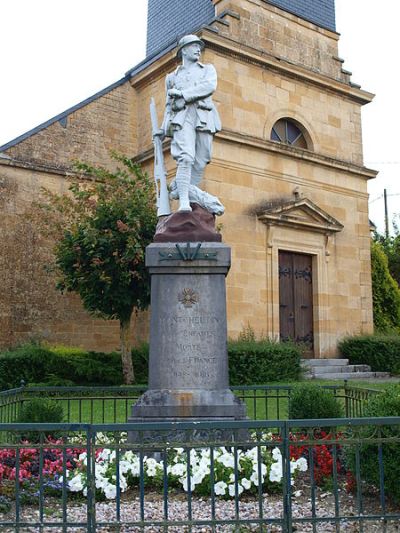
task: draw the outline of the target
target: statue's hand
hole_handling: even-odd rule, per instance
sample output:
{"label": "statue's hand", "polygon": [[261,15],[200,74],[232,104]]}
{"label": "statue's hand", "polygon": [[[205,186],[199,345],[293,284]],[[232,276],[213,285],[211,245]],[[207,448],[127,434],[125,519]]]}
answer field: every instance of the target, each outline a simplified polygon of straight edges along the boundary
{"label": "statue's hand", "polygon": [[165,133],[164,129],[160,128],[160,129],[153,133],[153,137],[160,137],[160,138],[162,141],[165,137]]}
{"label": "statue's hand", "polygon": [[183,96],[182,91],[174,88],[168,90],[168,96],[174,98],[182,98]]}

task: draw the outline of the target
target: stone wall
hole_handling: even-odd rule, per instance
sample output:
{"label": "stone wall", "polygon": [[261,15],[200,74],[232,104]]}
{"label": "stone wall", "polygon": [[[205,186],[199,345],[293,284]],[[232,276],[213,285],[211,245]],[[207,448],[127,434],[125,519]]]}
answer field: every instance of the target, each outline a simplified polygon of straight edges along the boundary
{"label": "stone wall", "polygon": [[[64,193],[68,186],[66,176],[58,171],[26,165],[22,166],[0,158],[0,207],[2,215],[0,225],[2,252],[0,256],[0,277],[2,284],[0,295],[0,348],[7,347],[30,340],[45,340],[52,343],[79,346],[92,350],[109,351],[119,349],[119,324],[115,321],[109,321],[94,319],[83,309],[78,296],[73,294],[64,295],[55,290],[55,277],[50,270],[52,263],[51,244],[40,238],[31,220],[32,202],[38,198],[40,187],[45,187],[55,192]],[[141,315],[137,329],[132,335],[134,341],[146,339],[147,329],[147,316]]]}
{"label": "stone wall", "polygon": [[215,24],[220,34],[226,36],[249,47],[257,49],[268,55],[276,56],[289,62],[343,81],[347,80],[346,74],[342,72],[342,63],[338,56],[337,42],[339,38],[338,34],[315,25],[278,8],[263,0],[215,0],[217,16],[229,11],[240,16],[237,18],[227,14],[223,19],[229,25]]}
{"label": "stone wall", "polygon": [[90,98],[85,105],[78,105],[75,110],[63,113],[59,120],[54,121],[46,127],[35,129],[34,133],[6,150],[7,154],[15,159],[41,165],[48,165],[59,168],[70,168],[73,161],[78,159],[103,165],[113,165],[110,156],[110,151],[114,150],[129,155],[134,155],[136,148],[136,101],[134,93],[128,81],[125,82],[99,97]]}

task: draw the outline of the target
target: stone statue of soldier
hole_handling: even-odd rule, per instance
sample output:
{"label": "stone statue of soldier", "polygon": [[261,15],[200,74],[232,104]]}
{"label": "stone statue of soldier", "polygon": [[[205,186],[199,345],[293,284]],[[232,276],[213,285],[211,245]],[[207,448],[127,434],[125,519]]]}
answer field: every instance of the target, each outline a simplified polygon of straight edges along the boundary
{"label": "stone statue of soldier", "polygon": [[171,155],[177,163],[176,176],[170,187],[170,198],[175,199],[179,198],[179,211],[191,211],[190,201],[196,202],[215,214],[222,214],[224,210],[222,205],[217,198],[199,189],[198,186],[202,179],[205,167],[211,161],[213,135],[221,129],[221,122],[217,111],[212,100],[212,96],[217,86],[217,74],[213,65],[200,63],[199,60],[205,45],[203,41],[195,35],[186,35],[178,42],[177,57],[182,60],[182,64],[166,77],[166,105],[164,119],[158,135],[172,137],[171,146]]}

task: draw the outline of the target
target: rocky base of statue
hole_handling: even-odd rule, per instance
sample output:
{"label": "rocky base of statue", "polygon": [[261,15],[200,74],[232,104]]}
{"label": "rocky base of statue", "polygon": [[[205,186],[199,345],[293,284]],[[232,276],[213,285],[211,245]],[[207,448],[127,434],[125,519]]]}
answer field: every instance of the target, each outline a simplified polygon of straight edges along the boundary
{"label": "rocky base of statue", "polygon": [[179,211],[167,216],[161,217],[158,222],[154,239],[154,243],[181,242],[221,242],[222,238],[215,228],[215,215],[211,213],[196,203],[190,203],[192,211]]}
{"label": "rocky base of statue", "polygon": [[[185,389],[181,390],[170,390],[164,389],[160,390],[150,389],[140,397],[138,401],[132,408],[132,414],[127,422],[217,422],[222,421],[227,422],[247,419],[245,405],[229,389],[219,390],[208,390],[204,389],[196,390]],[[156,444],[161,442],[178,443],[206,441],[214,441],[228,444],[233,441],[246,440],[248,436],[247,431],[242,429],[236,430],[229,428],[213,428],[201,429],[197,427],[189,429],[174,425],[174,429],[140,432],[129,432],[128,438],[129,442],[138,442]]]}

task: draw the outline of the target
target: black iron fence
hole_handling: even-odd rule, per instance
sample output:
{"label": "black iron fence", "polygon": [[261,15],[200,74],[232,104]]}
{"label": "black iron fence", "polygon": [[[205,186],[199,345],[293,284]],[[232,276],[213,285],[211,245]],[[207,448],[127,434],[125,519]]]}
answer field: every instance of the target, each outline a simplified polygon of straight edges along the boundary
{"label": "black iron fence", "polygon": [[[132,404],[145,392],[146,388],[138,386],[120,387],[27,387],[23,385],[21,387],[7,391],[0,392],[0,423],[14,422],[24,402],[36,397],[46,397],[62,404],[65,422],[91,423],[110,423],[125,422],[130,414]],[[252,386],[231,387],[234,393],[246,403],[248,418],[256,420],[280,420],[288,418],[290,400],[293,388],[291,385],[260,385]],[[346,417],[351,418],[363,415],[364,406],[369,397],[380,392],[378,390],[361,388],[344,382],[340,385],[327,385],[322,387],[331,390],[343,405]]]}
{"label": "black iron fence", "polygon": [[[277,420],[265,421],[134,424],[1,424],[0,430],[0,530],[5,533],[19,531],[86,531],[90,532],[127,531],[168,531],[172,532],[229,531],[287,532],[298,531],[397,531],[400,523],[399,501],[400,417],[312,420]],[[127,434],[135,436],[135,442],[128,442]]]}

